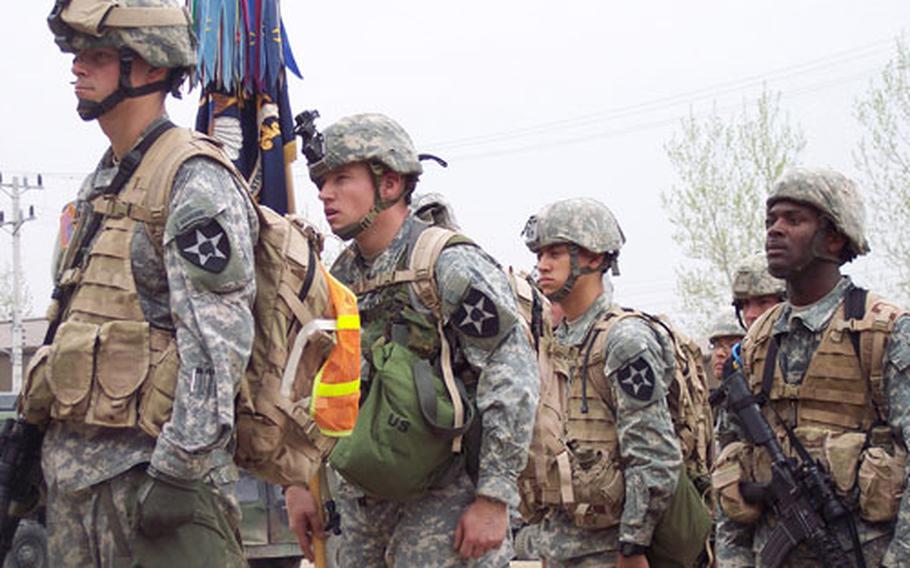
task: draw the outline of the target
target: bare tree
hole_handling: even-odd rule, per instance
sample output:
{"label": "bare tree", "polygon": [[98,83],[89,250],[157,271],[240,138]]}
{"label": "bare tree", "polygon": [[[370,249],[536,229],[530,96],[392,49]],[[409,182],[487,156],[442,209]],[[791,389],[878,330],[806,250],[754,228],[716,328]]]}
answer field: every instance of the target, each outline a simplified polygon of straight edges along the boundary
{"label": "bare tree", "polygon": [[[8,321],[12,320],[14,303],[13,292],[13,272],[10,268],[6,267],[0,270],[0,321]],[[20,278],[20,292],[22,295],[22,306],[21,313],[23,317],[27,316],[31,311],[31,297],[23,278]]]}
{"label": "bare tree", "polygon": [[680,129],[664,147],[680,181],[662,195],[662,203],[674,228],[674,236],[688,260],[677,268],[677,289],[682,301],[683,322],[693,333],[704,333],[709,321],[722,309],[729,309],[733,271],[739,259],[762,248],[764,241],[764,202],[771,184],[789,166],[795,163],[806,142],[799,126],[792,126],[780,107],[780,95],[765,92],[752,104],[744,104],[740,112],[728,117],[722,116],[716,108],[707,117],[697,117],[693,114],[682,120]]}
{"label": "bare tree", "polygon": [[910,50],[905,37],[897,39],[894,57],[886,64],[879,77],[872,81],[866,94],[857,102],[856,117],[865,130],[854,156],[857,167],[864,176],[870,199],[870,220],[869,227],[875,248],[883,252],[888,262],[899,271],[900,279],[896,286],[905,298],[910,297],[910,189]]}

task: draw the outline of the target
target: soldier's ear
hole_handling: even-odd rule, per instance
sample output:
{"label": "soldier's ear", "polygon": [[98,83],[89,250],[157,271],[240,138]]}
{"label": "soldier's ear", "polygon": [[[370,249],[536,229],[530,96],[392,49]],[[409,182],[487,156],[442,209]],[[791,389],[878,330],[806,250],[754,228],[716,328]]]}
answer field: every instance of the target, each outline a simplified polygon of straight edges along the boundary
{"label": "soldier's ear", "polygon": [[405,188],[404,179],[402,175],[395,171],[387,170],[382,175],[380,179],[380,195],[383,201],[390,201],[400,197]]}
{"label": "soldier's ear", "polygon": [[824,240],[825,252],[835,258],[841,258],[848,247],[848,240],[841,232],[837,230],[829,223],[825,235]]}

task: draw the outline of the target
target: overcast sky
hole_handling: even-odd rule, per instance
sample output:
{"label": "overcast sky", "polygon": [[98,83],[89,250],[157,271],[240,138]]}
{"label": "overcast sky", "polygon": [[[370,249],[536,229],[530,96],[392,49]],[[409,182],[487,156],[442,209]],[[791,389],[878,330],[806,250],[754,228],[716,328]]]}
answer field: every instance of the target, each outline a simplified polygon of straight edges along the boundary
{"label": "overcast sky", "polygon": [[[677,182],[663,147],[690,109],[698,116],[716,108],[730,115],[761,93],[763,83],[782,94],[781,106],[804,130],[808,143],[802,161],[856,174],[851,155],[860,134],[854,116],[855,101],[894,53],[894,39],[910,24],[910,2],[826,0],[609,2],[595,1],[542,2],[534,0],[435,2],[402,1],[312,2],[285,0],[282,9],[291,42],[305,80],[291,79],[291,101],[294,112],[317,107],[322,128],[343,115],[376,110],[397,119],[411,134],[419,151],[434,153],[450,161],[448,170],[427,162],[419,190],[442,192],[453,204],[463,229],[503,263],[529,268],[533,260],[518,237],[527,217],[550,200],[581,195],[600,198],[614,210],[629,240],[620,257],[622,275],[614,281],[619,302],[672,315],[677,307],[674,267],[684,261],[660,204],[660,194]],[[0,34],[0,170],[6,183],[14,176],[44,174],[44,190],[25,193],[22,205],[35,205],[37,218],[23,227],[23,258],[35,316],[42,313],[50,292],[50,253],[60,207],[73,196],[108,144],[96,123],[83,123],[76,114],[69,69],[72,56],[59,53],[44,22],[52,1],[7,2],[4,34]],[[299,209],[322,222],[321,211],[302,159],[295,164]],[[873,255],[849,269],[862,282],[880,287],[895,278]],[[198,91],[168,105],[175,122],[192,125]],[[0,235],[0,268],[11,266],[11,239]],[[0,207],[10,219],[10,200],[0,195]]]}

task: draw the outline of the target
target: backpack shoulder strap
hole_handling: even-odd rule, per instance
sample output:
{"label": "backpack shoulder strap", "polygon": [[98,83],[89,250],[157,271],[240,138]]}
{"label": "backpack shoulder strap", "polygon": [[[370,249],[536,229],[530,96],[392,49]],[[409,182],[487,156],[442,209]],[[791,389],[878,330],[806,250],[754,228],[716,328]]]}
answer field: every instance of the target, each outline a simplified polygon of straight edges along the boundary
{"label": "backpack shoulder strap", "polygon": [[859,287],[853,287],[848,293],[844,303],[844,317],[843,328],[849,334],[855,352],[859,362],[861,371],[869,389],[871,401],[881,422],[886,423],[891,409],[884,391],[883,365],[888,341],[896,320],[907,312],[903,309]]}
{"label": "backpack shoulder strap", "polygon": [[444,249],[448,246],[458,244],[468,244],[473,242],[465,236],[449,229],[437,226],[431,226],[421,232],[411,250],[408,267],[412,289],[422,304],[432,312],[437,319],[442,319],[441,307],[441,300],[439,296],[434,272],[436,263]]}
{"label": "backpack shoulder strap", "polygon": [[412,288],[423,305],[432,311],[436,318],[441,320],[441,300],[437,291],[434,270],[435,264],[449,240],[459,233],[442,227],[430,226],[420,233],[411,251],[408,267],[413,273]]}

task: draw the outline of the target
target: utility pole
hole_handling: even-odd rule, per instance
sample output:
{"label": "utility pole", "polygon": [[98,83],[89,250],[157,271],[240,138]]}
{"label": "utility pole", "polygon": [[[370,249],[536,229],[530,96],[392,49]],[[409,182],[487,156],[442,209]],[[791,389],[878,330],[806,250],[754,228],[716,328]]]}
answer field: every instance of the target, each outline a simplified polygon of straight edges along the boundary
{"label": "utility pole", "polygon": [[4,211],[0,211],[0,227],[12,235],[13,257],[12,339],[12,392],[19,392],[22,384],[22,353],[24,342],[22,320],[22,308],[23,302],[21,286],[22,276],[20,237],[20,229],[25,222],[35,219],[34,207],[29,205],[28,218],[24,217],[20,204],[21,194],[31,189],[43,189],[42,178],[40,173],[37,177],[37,185],[33,186],[29,185],[28,178],[23,178],[21,185],[18,177],[13,177],[12,183],[4,183],[0,173],[0,188],[11,198],[12,206],[12,220],[6,221]]}

